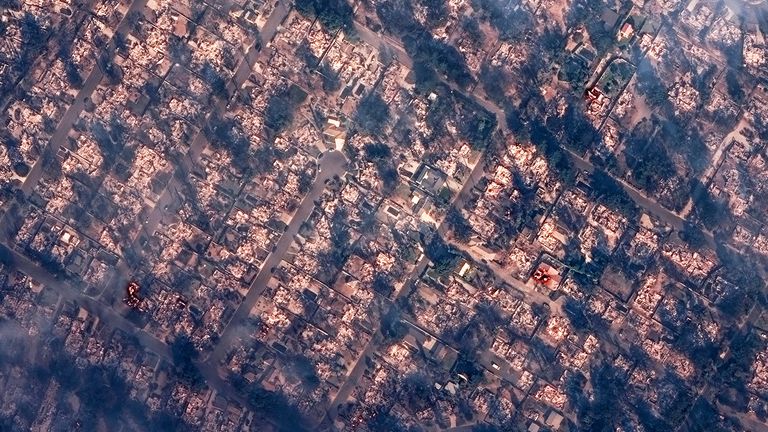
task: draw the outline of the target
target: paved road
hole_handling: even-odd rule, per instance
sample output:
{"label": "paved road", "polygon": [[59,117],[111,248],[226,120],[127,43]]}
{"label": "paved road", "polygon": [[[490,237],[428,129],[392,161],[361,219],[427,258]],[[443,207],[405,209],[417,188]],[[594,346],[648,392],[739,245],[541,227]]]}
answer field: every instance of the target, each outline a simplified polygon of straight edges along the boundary
{"label": "paved road", "polygon": [[[280,23],[284,21],[290,9],[280,1],[268,19],[260,34],[260,38],[251,44],[240,60],[230,81],[227,86],[230,94],[241,87],[250,76],[253,66],[266,53],[261,50],[262,41],[269,41],[273,38]],[[217,99],[213,109],[206,117],[200,129],[193,139],[186,155],[179,161],[180,165],[176,167],[176,171],[181,171],[182,179],[199,161],[201,156],[208,144],[204,131],[212,117],[226,112],[228,100]],[[183,189],[176,176],[172,176],[151,211],[144,217],[142,231],[147,237],[151,237],[167,213],[175,211],[172,205],[176,191]],[[125,261],[121,260],[118,266],[116,280],[121,284],[129,279],[133,273]],[[142,235],[138,235],[132,247],[136,251],[144,250],[137,242]]]}
{"label": "paved road", "polygon": [[[649,213],[655,216],[664,222],[678,229],[682,228],[686,221],[680,215],[664,207],[647,195],[624,180],[620,178],[613,177],[625,190],[630,198],[634,200],[637,205]],[[578,170],[592,172],[595,170],[594,165],[580,156],[568,149],[564,149],[568,154]]]}
{"label": "paved road", "polygon": [[354,26],[356,31],[361,40],[371,46],[380,50],[387,50],[393,54],[394,54],[398,61],[406,67],[411,68],[413,64],[413,61],[404,49],[399,42],[386,35],[372,31],[364,25],[355,21]]}
{"label": "paved road", "polygon": [[[372,357],[378,350],[384,338],[380,330],[377,331],[358,357],[328,410],[328,417],[332,422],[338,415],[338,406],[346,402],[367,368],[365,359]],[[472,190],[482,178],[484,173],[483,159],[481,156],[459,192],[452,200],[451,206],[459,209],[463,207],[472,195]],[[423,255],[410,273],[393,303],[396,303],[398,299],[405,296],[410,292],[410,288],[415,284],[424,272],[429,264],[429,259]],[[523,283],[509,276],[508,277],[499,269],[494,269],[499,277],[524,292],[530,291]],[[549,298],[537,292],[528,295],[534,298],[540,302],[553,303]],[[447,224],[441,221],[437,229],[438,234],[445,236],[448,230]],[[404,318],[409,324],[428,334],[432,334],[426,329],[422,328],[418,324]],[[560,310],[560,305],[555,305],[551,308],[556,311]]]}
{"label": "paved road", "polygon": [[[102,80],[103,73],[99,67],[95,65],[72,103],[65,112],[41,155],[49,154],[54,155],[56,154],[84,108],[84,101],[90,97]],[[43,173],[43,155],[33,165],[21,186],[21,190],[28,196],[40,179]],[[125,16],[118,26],[115,33],[126,34],[129,24],[125,18],[130,12],[143,9],[148,0],[135,0],[127,11]],[[9,227],[16,225],[10,212],[5,212],[0,219],[0,226]],[[4,240],[8,239],[8,233],[4,230],[0,235],[0,239]],[[109,45],[113,46],[111,40]]]}
{"label": "paved road", "polygon": [[[82,306],[91,313],[99,317],[109,327],[121,330],[136,337],[139,343],[144,349],[156,353],[172,363],[169,347],[162,341],[140,329],[133,323],[115,311],[112,307],[87,296],[67,282],[58,278],[37,264],[3,244],[0,244],[0,254],[10,258],[9,268],[21,271],[56,291],[66,300]],[[83,110],[85,103],[99,85],[103,77],[103,73],[98,67],[94,67],[74,101],[62,117],[48,144],[46,151],[55,155]],[[311,195],[310,203],[320,195],[327,179],[343,173],[346,161],[341,153],[331,153],[321,161],[319,177]],[[244,402],[235,390],[218,376],[215,365],[200,363],[201,371],[208,380],[210,386],[231,399]],[[243,58],[237,68],[230,86],[238,89],[249,77],[253,61],[258,58],[260,44],[253,44]],[[157,204],[145,220],[145,230],[154,230],[166,211],[165,206],[171,202],[171,189],[177,186],[173,177],[168,187],[160,197]],[[285,19],[290,9],[281,2],[270,17],[261,33],[263,39],[269,40],[273,37],[279,24]],[[22,190],[27,193],[33,190],[43,173],[41,157],[30,171],[22,186]],[[184,161],[190,165],[198,160],[207,143],[203,134],[199,133],[190,145],[190,158]],[[126,16],[133,11],[140,11],[146,6],[147,0],[135,0],[127,11]],[[125,19],[119,25],[116,32],[126,33],[129,25]],[[123,260],[119,267],[124,279],[130,271]],[[221,111],[226,110],[226,101],[218,100],[214,109]],[[298,228],[299,222],[289,230],[293,234]],[[298,217],[307,207],[303,205],[297,212]]]}
{"label": "paved road", "polygon": [[[270,276],[269,269],[280,261],[290,245],[301,224],[305,221],[314,207],[314,202],[322,193],[328,180],[345,172],[347,161],[341,152],[330,152],[321,159],[315,184],[296,212],[286,231],[278,242],[277,247],[264,264],[244,301],[231,320],[214,352],[217,356],[226,352],[233,341],[232,330],[246,318]],[[85,295],[67,282],[60,279],[27,258],[0,243],[0,254],[10,258],[9,268],[19,270],[56,291],[65,299],[81,306],[100,318],[110,328],[118,329],[136,337],[140,346],[148,351],[156,353],[171,363],[172,359],[168,345],[154,336],[141,330],[111,307]],[[63,116],[48,145],[48,152],[56,153],[84,108],[84,100],[89,97],[98,86],[103,76],[102,72],[97,66],[86,80],[76,99]],[[223,380],[218,372],[218,361],[213,361],[216,357],[211,355],[211,360],[199,362],[199,366],[210,387],[230,399],[245,404],[245,400],[231,385]],[[167,211],[166,206],[172,202],[172,190],[179,186],[173,177],[154,208],[143,222],[148,233],[154,230]],[[239,64],[230,84],[230,89],[239,88],[249,77],[253,64],[260,55],[259,44],[253,44]],[[280,2],[261,31],[262,40],[271,40],[280,24],[288,14],[289,8]],[[189,157],[182,162],[184,170],[198,161],[208,142],[201,131],[190,145]],[[42,160],[41,158],[24,181],[23,190],[29,194],[42,175]],[[147,0],[135,0],[128,12],[145,8]],[[214,109],[222,113],[226,108],[226,101],[218,100]],[[122,259],[119,268],[124,279],[130,271]],[[125,33],[127,23],[123,21],[117,29]]]}
{"label": "paved road", "polygon": [[[633,199],[638,206],[676,229],[682,229],[686,221],[684,217],[662,206],[654,199],[622,179],[615,179],[622,185],[629,197]],[[329,418],[334,419],[337,415],[337,406],[347,400],[366,367],[365,359],[374,354],[383,338],[378,330],[356,362],[329,409]],[[496,276],[527,296],[530,301],[549,305],[552,312],[563,315],[562,301],[553,301],[547,296],[532,289],[521,281],[513,277],[495,263],[489,262],[488,267]],[[355,23],[357,33],[363,41],[375,47],[387,47],[403,65],[410,67],[413,63],[408,55],[397,42],[386,36],[375,33],[359,23]],[[461,92],[497,116],[498,124],[502,131],[507,132],[504,112],[489,101],[458,88],[452,83],[446,83],[455,91]],[[401,296],[408,292],[408,286],[417,280],[426,268],[428,261],[426,257],[422,257],[408,278],[405,286],[398,296]],[[595,168],[591,163],[580,156],[566,149],[578,170],[593,172]],[[458,208],[462,207],[476,181],[468,181],[455,203]],[[451,242],[453,246],[474,256],[475,252],[467,246]],[[445,230],[445,225],[441,224],[437,230],[442,234]],[[707,233],[711,244],[713,241],[712,236]],[[480,176],[483,170],[479,170]]]}
{"label": "paved road", "polygon": [[280,2],[276,7],[260,31],[260,35],[261,41],[265,44],[272,40],[277,32],[278,27],[281,25],[290,12],[291,7],[284,2]]}
{"label": "paved road", "polygon": [[[289,8],[280,2],[268,19],[260,35],[260,39],[251,44],[236,68],[232,78],[228,83],[230,94],[235,90],[240,88],[250,76],[253,66],[264,53],[261,49],[261,41],[269,41],[274,37],[277,27],[288,15]],[[147,234],[153,234],[166,210],[165,206],[171,202],[171,192],[179,187],[178,180],[173,176],[159,198],[155,207],[145,220],[145,230]],[[208,143],[204,133],[204,126],[193,139],[186,157],[181,160],[182,166],[176,169],[188,170],[198,162]],[[207,115],[202,125],[207,125],[212,115],[226,112],[228,101],[218,99],[211,113]]]}
{"label": "paved road", "polygon": [[[742,129],[748,125],[748,121],[743,117],[743,108],[739,106],[739,121],[731,132],[724,137],[719,144],[710,158],[711,162],[704,172],[700,175],[700,179],[705,188],[709,187],[719,169],[725,161],[727,154],[732,142],[739,136]],[[692,209],[694,200],[699,196],[691,196],[688,202],[682,211],[682,215],[687,216]]]}
{"label": "paved road", "polygon": [[[261,50],[262,46],[270,42],[274,37],[280,24],[283,22],[290,12],[290,7],[283,2],[279,2],[269,17],[259,33],[259,39],[249,48],[234,74],[235,89],[239,89],[250,75],[253,67],[259,60],[268,55],[269,50]],[[230,90],[234,89],[230,85]]]}
{"label": "paved road", "polygon": [[249,291],[224,330],[216,347],[209,356],[208,361],[211,365],[218,365],[223,359],[232,346],[237,341],[238,327],[246,321],[252,308],[264,290],[272,274],[271,269],[279,264],[293,242],[300,227],[307,219],[315,207],[315,203],[320,197],[326,187],[326,182],[336,176],[342,176],[346,171],[347,160],[342,153],[335,151],[327,153],[321,158],[316,179],[311,190],[305,197],[296,211],[286,229],[263,264],[259,272],[249,287]]}
{"label": "paved road", "polygon": [[[220,340],[208,358],[198,364],[211,387],[232,399],[244,402],[235,390],[221,378],[218,366],[234,343],[238,342],[238,328],[248,317],[251,309],[264,290],[271,275],[271,268],[279,264],[302,224],[314,209],[314,203],[324,191],[326,181],[345,172],[347,161],[340,152],[329,152],[321,159],[317,178],[310,192],[304,199],[251,285],[245,298],[222,333]],[[106,325],[136,336],[143,347],[170,360],[168,345],[140,329],[110,308],[86,296],[66,282],[57,279],[39,266],[1,244],[0,250],[13,257],[12,267],[20,270],[46,285],[55,289],[66,299],[81,305],[101,318]],[[49,143],[49,151],[56,152],[83,109],[83,100],[91,95],[104,75],[99,68],[95,68],[86,80],[83,88],[60,122]],[[335,406],[347,399],[365,369],[365,359],[377,350],[383,337],[378,330],[359,357],[331,406],[331,418],[336,417]],[[622,180],[617,179],[639,205],[671,225],[680,228],[685,220],[670,211]],[[399,44],[387,37],[373,33],[363,26],[355,24],[361,39],[374,46],[387,46],[405,66],[411,66],[411,59]],[[489,267],[503,280],[532,297],[533,301],[549,303],[554,310],[560,306],[542,294],[532,291],[520,281],[509,276],[499,267],[489,262]],[[482,157],[459,192],[454,198],[452,204],[461,209],[471,195],[471,190],[483,175]],[[258,50],[252,45],[236,70],[230,87],[239,88],[249,75]],[[278,26],[288,14],[288,8],[280,3],[262,31],[265,42],[272,39]],[[449,82],[454,91],[460,91],[497,116],[499,127],[506,132],[505,114],[500,108],[472,93],[466,93]],[[165,191],[148,220],[148,231],[154,230],[165,212],[164,206],[170,201],[170,187]],[[397,297],[406,295],[411,285],[417,281],[430,262],[423,256],[406,280],[406,284]],[[207,143],[201,132],[190,145],[190,162],[197,162]],[[40,178],[42,167],[39,160],[32,169],[23,186],[23,190],[28,194]],[[569,152],[578,169],[591,171],[595,168],[581,157]],[[146,0],[135,0],[130,10],[137,10],[144,7]],[[216,109],[224,111],[226,102],[219,100]],[[441,222],[437,231],[444,235],[447,226]],[[122,22],[118,31],[125,30]],[[462,250],[472,251],[459,246]]]}
{"label": "paved road", "polygon": [[[378,329],[356,360],[333,401],[329,404],[328,417],[332,422],[338,415],[337,405],[346,402],[366,369],[366,358],[370,358],[379,348],[383,338],[382,332]],[[457,208],[463,208],[472,195],[471,191],[482,178],[484,173],[484,162],[481,154],[477,163],[464,183],[463,187],[452,200],[451,206]],[[424,272],[429,264],[429,259],[423,254],[406,279],[402,288],[398,293],[393,303],[408,294],[411,288],[418,280]],[[436,230],[441,236],[447,232],[447,225],[441,221]]]}
{"label": "paved road", "polygon": [[[614,178],[622,186],[630,197],[635,201],[637,205],[664,222],[679,230],[685,225],[685,219],[678,214],[662,206],[653,198],[648,196],[621,178]],[[374,47],[386,47],[395,54],[398,60],[403,64],[410,67],[412,61],[399,43],[390,37],[372,31],[361,24],[355,22],[355,27],[361,39]],[[490,112],[496,114],[498,126],[505,134],[509,132],[506,123],[506,115],[502,109],[483,97],[479,97],[476,93],[466,91],[451,82],[444,81],[453,91],[463,94]],[[579,170],[592,172],[595,168],[590,162],[564,147],[574,164]],[[705,233],[712,243],[711,234]]]}
{"label": "paved road", "polygon": [[[85,105],[85,100],[88,100],[99,85],[103,77],[103,72],[98,65],[94,65],[93,69],[84,82],[73,102],[64,113],[42,154],[56,155],[59,149],[66,139],[70,130],[80,117]],[[31,168],[21,187],[26,196],[31,193],[43,174],[43,156],[41,156]],[[140,11],[144,9],[148,0],[134,0],[114,33],[127,34],[129,24],[127,19],[128,15],[135,11]],[[7,227],[15,224],[11,212],[7,212],[0,223]],[[3,240],[8,239],[5,231],[2,235]],[[112,40],[109,41],[108,47],[114,47]],[[96,51],[99,52],[99,46]]]}
{"label": "paved road", "polygon": [[10,262],[6,265],[12,270],[19,270],[59,294],[64,300],[73,302],[99,317],[107,327],[123,330],[126,334],[135,336],[142,347],[170,360],[170,352],[167,345],[152,335],[136,328],[135,324],[108,307],[85,295],[67,281],[57,278],[48,271],[32,261],[3,244],[0,244],[0,253],[5,257],[10,257]]}
{"label": "paved road", "polygon": [[[562,300],[552,300],[546,295],[536,290],[519,279],[512,276],[508,270],[494,262],[486,260],[483,264],[493,273],[496,279],[506,283],[518,291],[525,295],[527,299],[526,303],[532,304],[536,303],[549,305],[550,309],[554,314],[563,315],[562,306]],[[477,251],[473,250],[470,246],[451,240],[449,242],[451,246],[470,255],[477,262],[481,262],[483,258],[479,259]]]}
{"label": "paved road", "polygon": [[[172,365],[173,359],[169,346],[155,336],[137,328],[135,324],[116,312],[110,307],[84,294],[69,282],[56,277],[42,267],[4,245],[0,243],[0,254],[11,271],[18,270],[55,291],[64,300],[84,308],[91,314],[97,316],[103,325],[110,329],[118,329],[135,338],[141,348],[145,351],[155,353]],[[208,386],[229,399],[245,405],[246,401],[231,385],[220,378],[215,369],[204,363],[199,364],[200,370],[207,382]]]}
{"label": "paved road", "polygon": [[[42,153],[56,154],[59,148],[66,138],[69,132],[79,117],[85,105],[84,101],[90,98],[92,94],[99,85],[104,74],[98,65],[94,65],[93,69],[84,82],[74,101],[65,112],[55,130],[48,144],[47,149]],[[32,167],[22,186],[22,190],[27,194],[34,188],[42,174],[42,157],[40,157]],[[129,24],[126,18],[134,11],[138,11],[143,10],[148,0],[134,0],[114,33],[127,34]],[[111,39],[108,46],[113,47],[113,43]],[[100,51],[100,47],[96,47],[97,55]]]}

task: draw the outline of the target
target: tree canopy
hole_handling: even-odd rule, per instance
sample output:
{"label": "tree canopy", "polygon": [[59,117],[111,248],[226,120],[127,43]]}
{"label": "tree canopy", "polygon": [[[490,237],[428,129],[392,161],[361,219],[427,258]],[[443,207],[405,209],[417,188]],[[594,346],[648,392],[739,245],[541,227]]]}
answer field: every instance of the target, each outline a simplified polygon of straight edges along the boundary
{"label": "tree canopy", "polygon": [[389,118],[389,108],[377,92],[370,92],[360,101],[355,114],[355,120],[360,129],[369,134],[374,135],[380,134],[386,125]]}
{"label": "tree canopy", "polygon": [[345,31],[349,31],[353,29],[353,10],[351,5],[345,0],[297,0],[295,3],[296,9],[302,14],[311,18],[316,18],[324,27],[330,31],[334,31],[342,29]]}

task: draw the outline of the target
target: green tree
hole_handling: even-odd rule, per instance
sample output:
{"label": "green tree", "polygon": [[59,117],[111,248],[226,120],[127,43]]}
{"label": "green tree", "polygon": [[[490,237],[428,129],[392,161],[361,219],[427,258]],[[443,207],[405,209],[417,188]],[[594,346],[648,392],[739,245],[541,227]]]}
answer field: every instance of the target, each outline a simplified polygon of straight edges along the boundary
{"label": "green tree", "polygon": [[453,233],[456,239],[463,243],[465,243],[469,241],[473,233],[473,231],[466,219],[455,207],[450,207],[446,214],[445,221]]}
{"label": "green tree", "polygon": [[452,248],[436,233],[425,249],[425,254],[434,265],[435,272],[439,275],[448,275],[454,268],[458,257]]}
{"label": "green tree", "polygon": [[296,0],[295,5],[298,12],[311,18],[315,18],[329,31],[343,30],[349,32],[354,30],[353,21],[353,10],[351,5],[345,0]]}
{"label": "green tree", "polygon": [[174,367],[180,378],[188,382],[193,387],[198,388],[202,387],[204,383],[204,379],[196,363],[199,355],[198,351],[191,340],[187,335],[181,334],[175,338],[170,347],[172,356],[172,360]]}
{"label": "green tree", "polygon": [[380,134],[387,123],[389,119],[389,107],[376,92],[370,92],[360,101],[355,114],[355,120],[360,129],[369,134],[374,135]]}

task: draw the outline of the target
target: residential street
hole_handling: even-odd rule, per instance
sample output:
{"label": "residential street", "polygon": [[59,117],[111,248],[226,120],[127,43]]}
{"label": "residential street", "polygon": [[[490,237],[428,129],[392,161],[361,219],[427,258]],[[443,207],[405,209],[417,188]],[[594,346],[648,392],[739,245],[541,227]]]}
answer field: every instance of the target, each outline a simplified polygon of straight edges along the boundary
{"label": "residential street", "polygon": [[[705,23],[696,2],[671,12],[657,5],[580,4],[569,7],[445,3],[445,10],[402,2],[383,5],[346,1],[171,2],[119,0],[119,5],[87,1],[66,7],[18,5],[0,10],[0,32],[15,40],[0,46],[0,80],[13,50],[40,51],[41,65],[12,69],[29,83],[12,89],[12,115],[2,113],[11,133],[0,145],[9,179],[21,179],[18,155],[33,165],[23,182],[1,181],[0,260],[4,318],[61,352],[88,377],[68,383],[61,373],[50,379],[25,363],[65,370],[49,349],[26,355],[1,374],[19,403],[6,396],[3,409],[21,430],[281,430],[286,417],[317,431],[382,430],[468,431],[483,428],[553,430],[636,424],[647,429],[645,416],[678,430],[699,413],[698,399],[730,404],[721,388],[747,348],[766,325],[761,260],[768,256],[758,181],[768,174],[758,115],[768,119],[768,89],[754,71],[765,67],[762,31],[708,9],[714,20]],[[707,213],[728,212],[733,241],[716,245],[712,232],[695,235]],[[766,343],[761,348],[744,387],[747,398],[764,399],[756,388],[768,382]],[[713,39],[736,39],[738,69]],[[694,192],[678,189],[673,208],[662,206],[681,180],[691,180]],[[104,55],[114,53],[121,46],[119,81]],[[28,384],[40,398],[34,405],[15,395]],[[701,204],[709,190],[729,207]],[[679,152],[699,132],[696,150]],[[747,410],[744,425],[758,427],[759,421]],[[632,119],[653,119],[639,127],[626,124]],[[97,388],[90,373],[108,376]],[[724,222],[715,229],[718,241],[726,231]],[[63,89],[64,97],[51,97],[50,88]],[[662,228],[646,230],[648,216]],[[82,77],[95,53],[99,61]],[[749,281],[737,272],[757,272]],[[565,29],[549,26],[561,18]]]}
{"label": "residential street", "polygon": [[[121,330],[130,336],[135,336],[141,347],[162,357],[169,362],[173,362],[168,344],[141,329],[116,311],[115,307],[123,306],[121,302],[110,305],[86,295],[69,282],[59,278],[6,245],[10,241],[7,230],[3,230],[0,240],[0,255],[9,261],[8,265],[11,270],[19,270],[60,294],[63,299],[85,308],[88,312],[97,316],[109,328]],[[253,282],[268,280],[269,268],[279,262],[301,224],[313,209],[313,202],[324,191],[326,181],[336,175],[342,175],[345,171],[346,160],[341,153],[335,152],[326,155],[320,162],[318,177],[310,193],[297,211],[291,224],[279,243],[276,252],[270,255],[261,272]],[[50,140],[44,153],[56,154],[85,107],[85,103],[99,86],[104,74],[98,66],[94,66],[74,101],[65,112]],[[151,234],[169,211],[173,193],[179,187],[177,178],[172,177],[156,204],[142,222],[146,233]],[[200,362],[199,366],[210,386],[230,399],[241,403],[245,402],[233,388],[219,377],[216,362]],[[230,90],[239,89],[248,78],[256,58],[264,53],[260,49],[261,43],[253,43],[241,60],[229,85]],[[284,2],[280,2],[269,17],[260,34],[263,44],[269,42],[290,10]],[[199,161],[202,153],[208,143],[202,127],[190,144],[190,150],[181,169],[186,170]],[[110,296],[116,299],[122,298],[120,290],[132,275],[132,271],[123,259],[117,265],[117,274],[110,283]],[[43,174],[43,158],[41,156],[31,170],[21,188],[27,195],[33,190]],[[260,289],[252,289],[235,317],[246,316],[258,296]],[[148,0],[135,0],[126,12],[125,17],[134,11],[140,11],[145,8]],[[228,102],[219,100],[213,110],[219,112],[225,112]],[[125,34],[128,29],[128,22],[124,17],[116,31]],[[6,218],[12,212],[7,212],[3,216],[2,226],[8,227],[12,225]],[[220,352],[225,352],[226,344],[220,343]],[[231,338],[222,337],[221,341],[231,342]]]}
{"label": "residential street", "polygon": [[[686,220],[678,214],[664,207],[655,200],[622,179],[614,177],[639,207],[676,229],[682,228]],[[356,22],[356,29],[361,39],[373,46],[386,46],[393,52],[401,63],[410,67],[413,63],[399,43],[387,36],[374,32],[360,24]],[[506,116],[503,110],[488,100],[479,96],[474,92],[469,92],[460,88],[453,83],[444,81],[454,91],[463,94],[496,116],[499,127],[505,135],[509,134],[506,122]],[[563,148],[570,157],[577,169],[590,172],[594,171],[594,166],[588,161],[570,150]]]}
{"label": "residential street", "polygon": [[[340,388],[334,400],[330,405],[328,416],[332,421],[338,413],[338,406],[347,400],[366,368],[366,363],[365,359],[369,357],[380,348],[380,344],[384,338],[379,328],[373,336],[356,360],[344,383]],[[483,160],[481,156],[461,189],[452,200],[451,206],[459,208],[463,207],[471,196],[471,191],[482,177],[484,172]],[[392,302],[394,304],[399,299],[409,294],[411,289],[422,275],[429,265],[429,259],[423,254],[409,274],[397,296]],[[436,231],[441,235],[445,234],[447,230],[446,224],[441,221]]]}
{"label": "residential street", "polygon": [[163,357],[170,360],[170,352],[167,345],[155,337],[137,328],[135,324],[119,314],[109,307],[87,296],[69,282],[53,275],[47,270],[3,244],[0,244],[0,256],[10,257],[11,261],[8,265],[9,269],[21,271],[37,281],[52,289],[64,299],[84,308],[90,313],[99,317],[102,322],[110,328],[122,330],[127,334],[136,337],[142,347]]}
{"label": "residential street", "polygon": [[249,287],[248,293],[227,325],[220,338],[214,350],[209,356],[208,362],[212,365],[218,365],[231,347],[237,341],[238,327],[245,323],[253,306],[266,287],[267,283],[271,277],[271,269],[279,264],[292,243],[302,224],[308,218],[315,206],[316,202],[326,188],[326,183],[335,176],[341,177],[346,171],[347,160],[343,154],[336,151],[325,153],[321,159],[317,176],[311,190],[302,201],[299,207],[294,213],[288,226],[263,264],[259,272]]}
{"label": "residential street", "polygon": [[[82,88],[79,91],[73,102],[66,111],[57,126],[46,148],[41,154],[47,154],[55,155],[85,107],[85,103],[91,96],[100,83],[104,74],[99,65],[95,65],[88,77],[84,80]],[[22,186],[24,193],[29,194],[40,179],[42,172],[43,157],[40,157],[31,169]],[[127,34],[129,24],[126,18],[131,12],[144,10],[148,0],[134,0],[114,33]],[[113,41],[110,41],[109,47],[114,47]]]}

